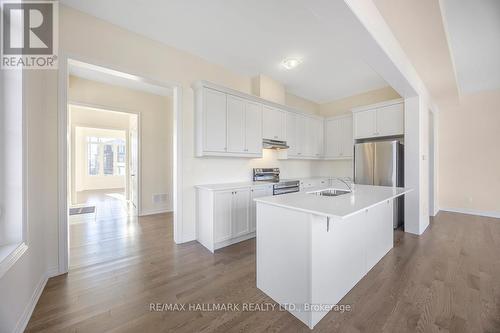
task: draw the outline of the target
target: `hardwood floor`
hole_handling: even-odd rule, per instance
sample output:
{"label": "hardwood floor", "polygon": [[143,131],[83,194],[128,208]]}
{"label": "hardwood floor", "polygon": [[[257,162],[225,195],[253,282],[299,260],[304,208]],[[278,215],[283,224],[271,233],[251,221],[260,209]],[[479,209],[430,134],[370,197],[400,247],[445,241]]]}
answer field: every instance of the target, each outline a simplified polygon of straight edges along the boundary
{"label": "hardwood floor", "polygon": [[[66,275],[49,279],[27,328],[27,332],[165,332],[169,331],[182,332],[309,332],[308,328],[290,314],[282,311],[230,311],[208,312],[198,311],[150,312],[150,302],[193,304],[197,303],[238,304],[242,310],[243,303],[274,304],[269,298],[255,287],[255,240],[250,240],[222,249],[213,255],[196,242],[176,246],[172,239],[172,216],[168,213],[126,222],[128,232],[113,235],[111,227],[108,239],[100,240],[97,245],[90,241],[86,251],[82,249],[82,255],[97,258],[100,252],[110,254],[73,269]],[[441,212],[422,237],[418,237],[400,232],[396,233],[395,248],[361,280],[340,303],[352,305],[352,312],[330,312],[313,330],[319,332],[500,332],[500,220],[496,219]]]}

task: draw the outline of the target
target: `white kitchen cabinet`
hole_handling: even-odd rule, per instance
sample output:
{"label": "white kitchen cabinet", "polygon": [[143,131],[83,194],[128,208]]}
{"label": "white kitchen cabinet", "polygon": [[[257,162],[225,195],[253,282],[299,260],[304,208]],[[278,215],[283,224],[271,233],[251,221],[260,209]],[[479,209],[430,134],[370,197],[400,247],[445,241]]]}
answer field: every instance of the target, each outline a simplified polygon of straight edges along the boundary
{"label": "white kitchen cabinet", "polygon": [[208,152],[227,152],[226,139],[227,120],[226,105],[226,94],[210,89],[205,89],[203,93],[203,113],[204,131],[203,136],[204,142],[204,150]]}
{"label": "white kitchen cabinet", "polygon": [[254,200],[253,199],[262,197],[271,196],[273,195],[273,189],[272,185],[267,185],[263,186],[259,186],[253,187],[251,190],[250,213],[250,232],[254,232],[256,229],[256,204]]}
{"label": "white kitchen cabinet", "polygon": [[227,97],[227,144],[228,152],[237,153],[243,153],[245,150],[245,137],[246,131],[245,127],[246,119],[245,111],[246,105],[246,100],[233,96],[229,95]]}
{"label": "white kitchen cabinet", "polygon": [[228,126],[227,133],[228,133],[227,140],[228,152],[233,153],[262,155],[262,107],[260,104],[247,101],[244,99],[229,95],[227,97],[227,122]]}
{"label": "white kitchen cabinet", "polygon": [[354,130],[355,134],[355,138],[365,138],[377,136],[377,129],[376,125],[377,123],[376,114],[376,110],[368,110],[354,113],[354,120],[355,126]]}
{"label": "white kitchen cabinet", "polygon": [[288,157],[296,157],[300,155],[299,142],[297,127],[297,113],[287,112],[286,117],[286,123],[287,143],[289,147],[286,152]]}
{"label": "white kitchen cabinet", "polygon": [[311,133],[310,131],[311,153],[312,157],[317,158],[321,158],[324,154],[324,123],[323,119],[310,118],[310,123]]}
{"label": "white kitchen cabinet", "polygon": [[404,135],[404,103],[399,103],[385,104],[380,104],[372,108],[353,110],[354,124],[354,138],[359,139],[377,137],[382,137],[400,135]]}
{"label": "white kitchen cabinet", "polygon": [[245,108],[245,153],[250,154],[262,156],[262,138],[263,140],[262,131],[263,122],[262,113],[262,105],[257,103],[247,101]]}
{"label": "white kitchen cabinet", "polygon": [[197,156],[216,156],[239,157],[262,157],[262,105],[258,103],[236,96],[205,87],[201,87],[196,90],[196,106],[197,112],[196,117],[197,121],[196,134],[196,150]]}
{"label": "white kitchen cabinet", "polygon": [[253,198],[272,195],[272,184],[267,186],[245,187],[233,189],[215,190],[209,190],[205,188],[197,188],[196,218],[197,224],[197,240],[208,249],[213,252],[217,249],[251,238],[255,237],[255,205],[253,202]]}
{"label": "white kitchen cabinet", "polygon": [[291,147],[288,149],[284,158],[293,159],[317,159],[322,158],[324,151],[324,126],[322,118],[313,117],[303,114],[289,112],[286,117],[287,144]]}
{"label": "white kitchen cabinet", "polygon": [[400,135],[404,134],[404,108],[402,103],[379,108],[377,110],[377,136],[385,136]]}
{"label": "white kitchen cabinet", "polygon": [[353,144],[352,121],[352,116],[343,116],[341,117],[330,118],[325,120],[325,158],[330,159],[341,159],[352,158],[353,154]]}
{"label": "white kitchen cabinet", "polygon": [[263,138],[266,139],[277,140],[282,141],[286,141],[286,112],[269,106],[263,106]]}
{"label": "white kitchen cabinet", "polygon": [[239,237],[249,233],[250,231],[249,221],[250,215],[250,189],[240,189],[233,192],[232,204],[231,229],[232,229],[231,238]]}
{"label": "white kitchen cabinet", "polygon": [[214,242],[216,243],[224,241],[229,239],[232,237],[231,222],[232,217],[233,197],[233,191],[223,191],[215,193],[214,204],[214,223],[215,221],[214,230]]}
{"label": "white kitchen cabinet", "polygon": [[374,267],[377,262],[393,247],[393,210],[394,200],[388,200],[388,201],[380,204],[360,214],[371,217],[366,219],[366,225],[365,223],[364,228],[366,247],[371,250],[366,252],[366,259],[367,271]]}

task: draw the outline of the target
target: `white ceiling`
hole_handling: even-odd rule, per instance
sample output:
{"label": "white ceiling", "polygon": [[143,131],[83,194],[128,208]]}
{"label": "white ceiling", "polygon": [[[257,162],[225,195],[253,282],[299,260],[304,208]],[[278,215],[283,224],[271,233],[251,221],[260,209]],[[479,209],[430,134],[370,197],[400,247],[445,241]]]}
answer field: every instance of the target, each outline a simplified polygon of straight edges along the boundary
{"label": "white ceiling", "polygon": [[153,94],[163,96],[167,96],[171,97],[172,93],[171,89],[147,83],[133,76],[96,66],[76,61],[72,61],[69,66],[69,74],[78,77],[85,79],[99,82],[130,89]]}
{"label": "white ceiling", "polygon": [[[317,102],[326,102],[387,86],[386,82],[362,59],[364,55],[355,52],[356,34],[360,28],[360,24],[342,0],[195,0],[150,0],[146,2],[135,0],[62,0],[63,3],[127,29],[199,56],[211,62],[219,64],[243,75],[254,76],[260,73],[270,76],[284,84],[289,92]],[[302,57],[303,63],[298,67],[289,71],[282,69],[280,63],[283,58],[291,56]]]}
{"label": "white ceiling", "polygon": [[482,91],[496,90],[500,89],[500,0],[441,0],[443,17],[451,52],[459,88],[462,93],[470,93]]}

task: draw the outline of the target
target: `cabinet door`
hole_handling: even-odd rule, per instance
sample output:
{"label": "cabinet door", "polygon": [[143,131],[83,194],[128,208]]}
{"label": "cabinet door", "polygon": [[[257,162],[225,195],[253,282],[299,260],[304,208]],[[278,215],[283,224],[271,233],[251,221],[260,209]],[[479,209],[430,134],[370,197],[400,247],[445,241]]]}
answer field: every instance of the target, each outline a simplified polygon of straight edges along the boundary
{"label": "cabinet door", "polygon": [[325,128],[326,145],[326,149],[325,154],[327,158],[336,158],[340,157],[341,153],[342,135],[341,121],[338,119],[331,119],[326,121]]}
{"label": "cabinet door", "polygon": [[266,139],[286,141],[285,133],[286,121],[286,112],[270,107],[264,106],[263,109],[263,138]]}
{"label": "cabinet door", "polygon": [[366,235],[366,258],[367,272],[376,265],[380,259],[382,259],[393,246],[393,200],[389,200],[373,207],[364,212],[361,212],[362,216],[365,216],[365,222],[363,231]]}
{"label": "cabinet door", "polygon": [[309,119],[302,115],[296,114],[296,140],[297,152],[297,156],[302,157],[303,157],[307,156],[307,152],[309,147],[307,140],[308,134],[308,124],[307,119]]}
{"label": "cabinet door", "polygon": [[354,113],[354,126],[355,138],[365,138],[372,137],[376,136],[376,117],[377,113],[376,110],[368,110],[366,111],[358,112]]}
{"label": "cabinet door", "polygon": [[214,239],[215,243],[230,239],[232,236],[232,230],[231,222],[232,218],[233,202],[233,191],[226,191],[222,192],[216,192],[214,195],[214,201],[215,205],[214,210]]}
{"label": "cabinet door", "polygon": [[237,237],[249,233],[249,221],[250,189],[242,189],[234,191],[233,197],[233,207],[231,224],[232,228],[232,237]]}
{"label": "cabinet door", "polygon": [[256,229],[256,204],[254,200],[253,199],[261,197],[270,196],[274,195],[273,194],[272,186],[263,186],[261,187],[256,187],[251,190],[250,214],[250,218],[249,231],[253,233]]}
{"label": "cabinet door", "polygon": [[313,119],[314,126],[315,132],[314,139],[315,137],[314,147],[315,157],[319,158],[323,156],[324,156],[324,124],[323,120],[319,119]]}
{"label": "cabinet door", "polygon": [[250,102],[246,102],[245,123],[245,152],[253,154],[262,154],[262,105],[256,103]]}
{"label": "cabinet door", "polygon": [[341,157],[353,157],[353,151],[354,147],[353,140],[353,124],[352,117],[345,117],[340,120],[340,130],[341,134],[340,135],[341,149],[340,153]]}
{"label": "cabinet door", "polygon": [[227,98],[227,144],[228,152],[239,153],[244,153],[246,148],[245,147],[245,116],[246,102],[242,99],[234,96],[228,95]]}
{"label": "cabinet door", "polygon": [[215,152],[224,152],[227,150],[226,141],[226,113],[226,94],[210,89],[205,89],[204,94],[205,101],[204,106],[204,124],[205,128],[204,139],[205,144],[203,150]]}
{"label": "cabinet door", "polygon": [[377,109],[377,136],[385,136],[400,135],[404,134],[404,105],[401,103]]}
{"label": "cabinet door", "polygon": [[299,151],[298,147],[297,128],[297,116],[295,113],[289,112],[286,115],[286,123],[287,143],[289,147],[287,151],[287,155],[290,157],[294,157],[298,156]]}

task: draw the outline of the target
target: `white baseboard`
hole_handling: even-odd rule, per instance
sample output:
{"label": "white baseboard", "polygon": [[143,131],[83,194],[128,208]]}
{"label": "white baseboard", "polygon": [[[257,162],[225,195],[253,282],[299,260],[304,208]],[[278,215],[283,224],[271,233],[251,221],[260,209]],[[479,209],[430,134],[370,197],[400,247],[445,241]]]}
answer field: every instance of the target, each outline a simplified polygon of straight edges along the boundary
{"label": "white baseboard", "polygon": [[161,208],[157,209],[154,209],[142,210],[139,216],[145,216],[158,214],[165,213],[173,212],[174,211],[170,208]]}
{"label": "white baseboard", "polygon": [[48,270],[45,274],[43,274],[36,286],[35,290],[34,290],[29,302],[26,306],[25,309],[14,330],[15,333],[19,332],[20,333],[24,332],[26,328],[34,310],[37,303],[42,293],[49,278],[54,276],[59,275],[57,267]]}
{"label": "white baseboard", "polygon": [[450,212],[452,212],[464,214],[481,216],[488,217],[496,218],[500,218],[500,212],[498,211],[485,211],[472,209],[456,208],[440,208],[440,210]]}

